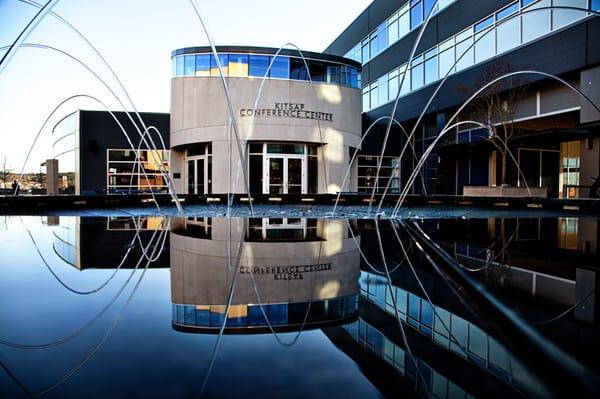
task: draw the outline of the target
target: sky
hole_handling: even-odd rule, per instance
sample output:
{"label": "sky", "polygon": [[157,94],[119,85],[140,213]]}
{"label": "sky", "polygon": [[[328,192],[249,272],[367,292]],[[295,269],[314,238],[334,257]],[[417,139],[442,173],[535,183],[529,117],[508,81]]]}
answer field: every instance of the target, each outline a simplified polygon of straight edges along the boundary
{"label": "sky", "polygon": [[[150,112],[170,112],[170,51],[181,47],[208,45],[208,41],[194,12],[189,0],[62,0],[52,9],[85,35],[108,62],[124,85],[138,110]],[[19,173],[37,134],[41,132],[25,168],[25,172],[38,172],[42,161],[53,156],[51,129],[57,121],[77,109],[103,109],[97,103],[82,99],[69,102],[60,108],[42,129],[44,122],[56,106],[68,97],[79,94],[91,95],[98,98],[114,111],[123,109],[94,75],[68,57],[56,51],[23,47],[17,52],[0,76],[0,168],[3,156],[7,156],[9,168]],[[305,51],[322,51],[367,7],[371,0],[306,0],[300,1],[278,0],[197,0],[203,18],[216,45],[247,45],[279,47],[290,41]],[[107,70],[79,37],[54,18],[48,14],[25,42],[51,46],[68,53],[86,64],[116,91],[117,87]],[[9,46],[38,10],[18,0],[0,0],[0,47]]]}

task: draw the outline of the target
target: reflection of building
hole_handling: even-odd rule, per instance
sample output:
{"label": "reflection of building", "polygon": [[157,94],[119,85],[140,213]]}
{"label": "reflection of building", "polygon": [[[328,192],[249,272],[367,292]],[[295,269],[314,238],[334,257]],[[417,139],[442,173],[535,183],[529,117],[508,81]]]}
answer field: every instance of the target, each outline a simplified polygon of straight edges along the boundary
{"label": "reflection of building", "polygon": [[[156,113],[140,113],[148,129],[151,125],[161,133],[159,137],[155,129],[149,129],[149,133],[142,138],[143,128],[138,132],[124,112],[114,112],[117,122],[109,112],[80,110],[62,119],[53,129],[54,141],[53,146],[54,156],[59,162],[59,171],[62,176],[61,187],[63,193],[80,194],[146,192],[150,189],[160,192],[167,191],[166,181],[161,172],[168,175],[169,159],[169,115]],[[149,151],[144,141],[153,141],[158,148],[162,148],[163,142],[166,150]],[[131,118],[139,125],[139,121],[134,113],[130,113]],[[126,131],[130,141],[126,137],[120,126]]]}
{"label": "reflection of building", "polygon": [[[340,188],[354,148],[358,147],[360,139],[360,65],[354,61],[340,57],[303,51],[308,67],[308,71],[298,51],[285,49],[274,58],[277,48],[222,46],[217,48],[220,64],[225,75],[241,142],[241,150],[247,159],[248,185],[251,193],[292,194],[319,193],[332,193],[354,187],[355,183]],[[171,90],[171,120],[172,174],[177,192],[197,194],[234,192],[245,193],[244,175],[240,171],[240,155],[229,119],[229,112],[216,61],[209,47],[181,48],[173,52],[173,75]],[[232,184],[229,188],[227,174],[230,152],[232,159]],[[256,109],[254,103],[264,75],[267,74]],[[308,84],[309,76],[315,85]]]}
{"label": "reflection of building", "polygon": [[[440,0],[423,34],[411,64],[407,65],[411,50],[426,19],[436,2],[427,0],[404,0],[397,2],[376,0],[342,32],[324,52],[330,54],[343,55],[362,63],[362,93],[363,133],[378,117],[389,116],[398,92],[400,97],[395,117],[409,132],[422,112],[426,113],[417,130],[414,144],[419,157],[440,133],[457,109],[475,90],[504,73],[521,70],[535,70],[557,75],[581,90],[596,104],[600,104],[600,92],[597,88],[600,81],[600,19],[583,11],[540,8],[553,6],[574,7],[600,11],[600,0]],[[491,120],[492,127],[502,132],[502,121],[519,130],[509,145],[525,177],[519,176],[512,160],[508,160],[507,183],[547,188],[550,197],[586,197],[591,184],[590,178],[599,176],[600,132],[600,115],[587,101],[553,79],[531,74],[515,78],[505,85],[497,85],[502,111],[494,113],[505,117]],[[449,131],[442,143],[428,157],[422,172],[428,193],[462,194],[464,186],[501,185],[501,153],[485,139],[488,130],[464,124]],[[359,189],[372,187],[374,178],[360,172],[361,168],[366,172],[380,153],[388,120],[375,127],[364,142],[358,164],[359,176],[364,176],[364,185],[359,181]],[[402,129],[393,126],[385,156],[397,157],[405,141]],[[487,123],[486,112],[472,107],[461,113],[455,122],[471,120]],[[414,166],[412,157],[405,156],[399,178],[404,182]],[[510,95],[509,85],[527,82],[526,91],[518,97]],[[428,107],[428,101],[441,81],[449,73],[449,78]],[[391,173],[386,173],[379,183],[384,187]],[[391,165],[398,160],[384,159],[384,165]],[[415,193],[422,193],[421,185],[415,184]]]}
{"label": "reflection of building", "polygon": [[[477,270],[483,265],[489,265],[485,278],[496,283],[503,288],[497,295],[502,296],[507,292],[520,299],[520,303],[531,302],[535,307],[539,306],[559,309],[572,306],[583,300],[582,306],[575,308],[574,315],[576,320],[593,324],[599,319],[600,305],[600,297],[597,293],[589,294],[600,281],[600,258],[597,251],[600,234],[600,226],[597,219],[575,218],[535,218],[495,219],[470,220],[467,224],[460,221],[440,221],[437,231],[431,233],[446,245],[449,252],[462,262]],[[485,274],[480,273],[479,277],[483,279]]]}
{"label": "reflection of building", "polygon": [[[226,326],[228,331],[263,331],[270,324],[276,329],[297,329],[306,324],[306,328],[349,319],[356,314],[358,288],[359,252],[353,240],[348,237],[346,223],[342,221],[291,219],[284,225],[283,220],[265,219],[251,220],[247,223],[240,219],[192,219],[173,220],[170,242],[172,299],[174,328],[195,331],[214,331],[221,327],[228,299],[228,291],[235,277],[236,281]],[[263,229],[276,232],[262,235]],[[228,244],[229,233],[232,238]]]}
{"label": "reflection of building", "polygon": [[[79,270],[98,268],[108,269],[116,268],[122,263],[121,268],[134,268],[139,263],[138,268],[143,269],[147,263],[140,249],[140,243],[147,247],[155,232],[154,244],[149,248],[150,253],[155,245],[161,246],[162,239],[158,239],[159,233],[163,231],[167,234],[164,247],[155,261],[148,263],[148,268],[162,268],[169,267],[169,235],[165,217],[113,217],[105,218],[60,216],[57,221],[53,221],[53,249],[57,256]],[[136,237],[136,230],[139,231]]]}

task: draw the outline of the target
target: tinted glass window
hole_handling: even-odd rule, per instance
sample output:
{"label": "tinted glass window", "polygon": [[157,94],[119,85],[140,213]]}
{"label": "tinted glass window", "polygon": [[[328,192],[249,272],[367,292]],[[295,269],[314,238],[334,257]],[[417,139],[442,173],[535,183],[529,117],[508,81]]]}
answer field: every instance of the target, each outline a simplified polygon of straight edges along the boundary
{"label": "tinted glass window", "polygon": [[261,55],[249,55],[249,76],[258,77],[264,77],[267,71],[268,66],[270,61],[270,57]]}
{"label": "tinted glass window", "polygon": [[248,76],[248,54],[229,54],[229,76],[244,77]]}
{"label": "tinted glass window", "polygon": [[182,56],[178,56],[180,57],[176,57],[176,76],[183,76],[184,74],[184,57]]}
{"label": "tinted glass window", "polygon": [[208,54],[204,54],[200,55],[196,55],[196,76],[210,76],[210,55]]}
{"label": "tinted glass window", "polygon": [[[219,60],[223,71],[223,75],[226,76],[228,75],[228,54],[219,54]],[[211,76],[220,76],[220,75],[216,58],[211,53],[210,57],[211,63]]]}
{"label": "tinted glass window", "polygon": [[270,77],[275,78],[290,79],[290,59],[287,57],[278,56],[273,62],[270,72]]}
{"label": "tinted glass window", "polygon": [[421,23],[423,22],[423,5],[421,1],[413,1],[412,4],[410,12],[410,25],[411,29],[413,29]]}
{"label": "tinted glass window", "polygon": [[308,80],[308,73],[305,66],[303,59],[291,58],[290,61],[290,78],[298,80]]}
{"label": "tinted glass window", "polygon": [[184,57],[184,72],[185,76],[191,76],[195,75],[195,56],[193,55],[189,55]]}

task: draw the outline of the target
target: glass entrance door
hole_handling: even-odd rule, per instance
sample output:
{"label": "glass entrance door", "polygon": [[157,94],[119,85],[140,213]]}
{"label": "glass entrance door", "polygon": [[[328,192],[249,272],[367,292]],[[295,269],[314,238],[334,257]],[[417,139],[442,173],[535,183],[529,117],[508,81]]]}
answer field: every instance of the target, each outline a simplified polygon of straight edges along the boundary
{"label": "glass entrance door", "polygon": [[206,157],[198,157],[200,158],[187,159],[187,172],[188,194],[207,194],[206,185],[207,178],[206,173]]}
{"label": "glass entrance door", "polygon": [[302,189],[302,166],[303,162],[302,158],[295,158],[289,157],[286,159],[287,163],[287,176],[286,180],[287,184],[287,188],[286,193],[291,194],[300,194],[303,192]]}
{"label": "glass entrance door", "polygon": [[307,192],[306,177],[306,164],[302,156],[286,155],[266,156],[265,172],[263,189],[263,193],[268,194],[302,194]]}

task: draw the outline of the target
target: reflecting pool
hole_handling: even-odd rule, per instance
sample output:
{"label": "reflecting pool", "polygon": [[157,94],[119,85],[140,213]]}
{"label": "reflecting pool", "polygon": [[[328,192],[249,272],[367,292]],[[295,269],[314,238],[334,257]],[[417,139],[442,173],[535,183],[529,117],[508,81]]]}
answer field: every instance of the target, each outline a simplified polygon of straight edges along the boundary
{"label": "reflecting pool", "polygon": [[593,396],[600,373],[600,295],[595,291],[600,281],[599,220],[594,218],[549,217],[535,218],[452,218],[411,220],[272,218],[164,217],[1,216],[0,227],[0,397],[94,398],[121,397],[336,397],[351,398],[388,397],[479,398]]}

